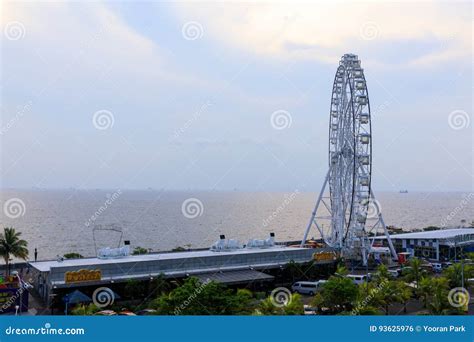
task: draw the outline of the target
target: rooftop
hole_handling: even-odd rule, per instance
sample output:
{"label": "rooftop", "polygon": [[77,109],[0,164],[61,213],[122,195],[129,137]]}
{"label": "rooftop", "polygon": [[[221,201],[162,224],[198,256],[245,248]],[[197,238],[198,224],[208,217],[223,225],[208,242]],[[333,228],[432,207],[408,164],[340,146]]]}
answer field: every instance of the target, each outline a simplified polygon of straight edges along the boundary
{"label": "rooftop", "polygon": [[474,234],[474,228],[456,228],[454,229],[445,229],[429,231],[409,233],[395,234],[390,235],[391,239],[448,239],[456,237],[465,235]]}
{"label": "rooftop", "polygon": [[305,248],[278,246],[266,248],[248,248],[222,252],[218,252],[207,250],[193,251],[162,253],[155,253],[140,255],[132,255],[125,257],[110,259],[89,258],[75,259],[66,259],[62,261],[53,260],[49,261],[44,261],[30,262],[31,266],[42,272],[47,272],[56,267],[82,267],[80,266],[89,267],[98,265],[113,264],[118,264],[130,262],[137,262],[163,260],[195,258],[202,257],[210,257],[222,255],[236,255],[262,253],[297,250],[307,249]]}

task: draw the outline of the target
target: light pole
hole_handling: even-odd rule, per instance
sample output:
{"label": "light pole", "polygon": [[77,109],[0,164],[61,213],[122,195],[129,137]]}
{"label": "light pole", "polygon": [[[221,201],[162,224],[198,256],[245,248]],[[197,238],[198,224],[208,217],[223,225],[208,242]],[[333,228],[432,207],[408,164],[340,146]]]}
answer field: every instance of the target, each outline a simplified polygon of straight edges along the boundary
{"label": "light pole", "polygon": [[[22,301],[23,296],[22,295],[23,291],[23,287],[21,279],[19,274],[16,270],[12,272],[12,274],[14,277],[15,275],[18,281],[19,287],[19,289],[18,289],[20,301],[19,306],[19,315],[21,315],[22,311],[23,299]],[[17,312],[18,314],[18,309]]]}

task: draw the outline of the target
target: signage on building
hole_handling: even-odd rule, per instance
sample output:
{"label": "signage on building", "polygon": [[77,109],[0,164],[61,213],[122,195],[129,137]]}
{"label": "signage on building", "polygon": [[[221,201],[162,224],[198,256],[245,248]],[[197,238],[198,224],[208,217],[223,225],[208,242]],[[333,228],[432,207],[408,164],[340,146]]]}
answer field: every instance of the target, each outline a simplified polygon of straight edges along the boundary
{"label": "signage on building", "polygon": [[313,254],[313,259],[317,261],[334,261],[336,258],[336,253],[334,252],[319,252]]}
{"label": "signage on building", "polygon": [[101,280],[101,272],[100,270],[96,270],[80,269],[82,270],[74,271],[70,271],[65,273],[65,283],[74,283],[85,282]]}

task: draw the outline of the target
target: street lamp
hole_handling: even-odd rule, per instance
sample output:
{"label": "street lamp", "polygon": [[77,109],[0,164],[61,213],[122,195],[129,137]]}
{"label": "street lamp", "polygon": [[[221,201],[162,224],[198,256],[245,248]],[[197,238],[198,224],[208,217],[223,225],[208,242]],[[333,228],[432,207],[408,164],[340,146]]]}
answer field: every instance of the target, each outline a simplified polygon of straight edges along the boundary
{"label": "street lamp", "polygon": [[[19,313],[21,316],[22,310],[23,301],[22,299],[23,287],[21,279],[19,275],[18,270],[17,272],[16,270],[11,273],[12,275],[17,277],[19,285],[19,290],[18,290],[20,298]],[[18,309],[17,312],[18,314]]]}

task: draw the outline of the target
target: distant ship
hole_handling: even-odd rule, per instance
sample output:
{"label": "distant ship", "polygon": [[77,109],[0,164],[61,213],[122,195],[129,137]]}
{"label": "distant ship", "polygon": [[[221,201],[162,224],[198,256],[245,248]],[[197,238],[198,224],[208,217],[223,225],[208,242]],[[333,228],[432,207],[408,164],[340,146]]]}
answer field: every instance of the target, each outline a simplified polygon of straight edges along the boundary
{"label": "distant ship", "polygon": [[408,193],[408,190],[400,190],[399,193]]}

